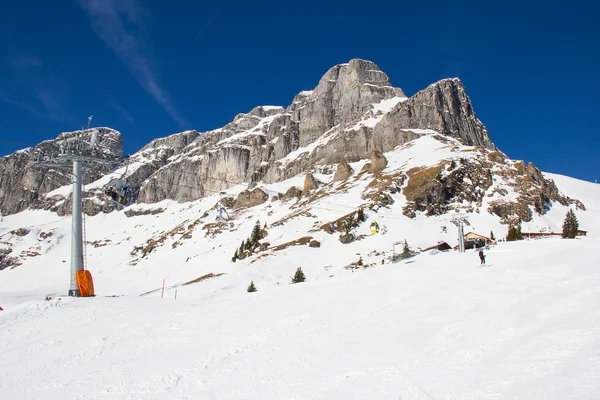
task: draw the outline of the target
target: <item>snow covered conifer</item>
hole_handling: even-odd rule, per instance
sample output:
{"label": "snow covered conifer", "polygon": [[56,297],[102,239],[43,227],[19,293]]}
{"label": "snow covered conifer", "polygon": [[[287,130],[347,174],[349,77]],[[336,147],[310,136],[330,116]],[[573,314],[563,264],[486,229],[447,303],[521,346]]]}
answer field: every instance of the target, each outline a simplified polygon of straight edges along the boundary
{"label": "snow covered conifer", "polygon": [[247,289],[247,292],[256,292],[257,290],[256,286],[255,286],[253,281],[251,281],[251,282]]}
{"label": "snow covered conifer", "polygon": [[295,274],[292,278],[292,283],[297,283],[304,282],[306,278],[300,266],[298,268],[295,273]]}
{"label": "snow covered conifer", "polygon": [[407,255],[410,254],[410,249],[408,245],[407,241],[405,238],[403,250],[403,255]]}
{"label": "snow covered conifer", "polygon": [[563,225],[562,230],[562,238],[576,238],[579,227],[578,221],[576,216],[573,210],[569,210],[566,215]]}
{"label": "snow covered conifer", "polygon": [[493,231],[491,231],[490,234],[490,238],[493,242],[495,239],[495,237]]}
{"label": "snow covered conifer", "polygon": [[238,251],[237,248],[232,258],[232,262],[236,262],[238,258]]}

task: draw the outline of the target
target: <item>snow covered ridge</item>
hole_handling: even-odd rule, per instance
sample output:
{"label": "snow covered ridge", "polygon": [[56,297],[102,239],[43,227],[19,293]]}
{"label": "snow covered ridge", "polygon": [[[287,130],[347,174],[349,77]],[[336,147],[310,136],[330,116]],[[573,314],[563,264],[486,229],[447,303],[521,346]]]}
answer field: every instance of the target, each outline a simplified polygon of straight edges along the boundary
{"label": "snow covered ridge", "polygon": [[[87,243],[101,243],[109,249],[115,246],[123,251],[123,262],[138,266],[161,259],[166,249],[182,248],[191,243],[228,248],[231,254],[219,252],[222,261],[228,262],[256,219],[267,224],[268,235],[264,236],[265,246],[244,261],[253,263],[263,258],[279,257],[286,248],[324,240],[323,235],[342,241],[367,240],[360,235],[370,232],[370,223],[375,222],[389,232],[391,223],[429,231],[427,236],[410,238],[416,248],[426,248],[440,241],[455,242],[449,219],[457,213],[463,213],[473,222],[472,229],[483,236],[494,230],[496,237],[502,237],[511,225],[521,224],[524,232],[560,232],[562,221],[567,210],[574,209],[581,220],[581,229],[593,231],[587,215],[594,216],[597,200],[587,195],[579,201],[580,189],[558,192],[556,184],[533,166],[508,160],[499,152],[463,145],[458,140],[444,137],[436,133],[425,135],[385,154],[373,153],[371,159],[316,168],[313,174],[300,174],[290,179],[272,184],[260,184],[250,189],[242,182],[218,192],[209,193],[201,200],[177,203],[170,200],[149,204],[140,204],[118,209],[113,217],[100,213],[89,221],[116,221],[120,233],[94,234]],[[30,263],[31,254],[47,250],[44,240],[25,249],[15,234],[7,234],[5,240],[10,251],[11,265]],[[98,198],[87,196],[86,207],[104,207]],[[355,237],[343,237],[348,223],[358,230]],[[31,229],[30,224],[7,225],[8,232],[21,228]],[[362,209],[366,214],[366,221],[357,221],[354,214]],[[19,214],[26,220],[40,212],[31,210]],[[377,262],[386,261],[388,256],[382,247]],[[148,184],[161,184],[162,180],[150,177]],[[590,193],[598,192],[598,186],[591,183]],[[227,218],[220,218],[219,210],[226,210]],[[446,227],[445,233],[438,235],[442,226]],[[114,171],[115,175],[124,173],[122,169]],[[151,216],[147,228],[145,216]],[[21,220],[16,217],[5,221]],[[41,229],[34,223],[32,228]]]}
{"label": "snow covered ridge", "polygon": [[[90,214],[113,211],[119,207],[102,206],[102,187],[113,179],[123,180],[136,196],[135,203],[155,203],[168,199],[183,202],[196,200],[243,183],[250,187],[278,182],[321,169],[368,159],[373,151],[390,152],[422,136],[435,135],[458,141],[461,145],[478,146],[491,151],[496,150],[483,125],[477,118],[462,83],[456,78],[442,80],[409,97],[399,88],[392,87],[386,74],[370,61],[356,59],[329,68],[314,89],[300,92],[287,108],[279,106],[258,106],[246,113],[239,114],[226,126],[206,132],[188,131],[153,140],[108,176],[93,175],[94,183],[88,180],[85,210]],[[70,181],[61,171],[47,171],[44,185],[18,182],[25,189],[17,195],[7,190],[0,191],[0,207],[5,215],[25,209],[29,206],[53,210],[62,215],[70,212],[65,198],[71,190],[63,186]],[[0,173],[7,177],[0,182],[14,182],[16,171],[9,165],[12,161],[3,160],[0,164]],[[27,166],[27,156],[15,155],[14,159]]]}

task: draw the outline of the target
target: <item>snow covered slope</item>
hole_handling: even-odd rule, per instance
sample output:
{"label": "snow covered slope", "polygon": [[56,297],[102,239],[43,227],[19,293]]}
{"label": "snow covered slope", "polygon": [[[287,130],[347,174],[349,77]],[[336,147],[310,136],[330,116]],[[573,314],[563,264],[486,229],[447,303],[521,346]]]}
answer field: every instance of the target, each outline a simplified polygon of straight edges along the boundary
{"label": "snow covered slope", "polygon": [[[556,239],[501,244],[488,252],[489,268],[479,268],[476,253],[421,254],[408,262],[355,270],[324,269],[321,257],[310,254],[311,248],[295,251],[295,262],[283,261],[269,269],[247,265],[240,271],[199,258],[186,268],[228,272],[225,276],[182,287],[167,291],[161,301],[159,291],[148,296],[98,297],[90,299],[60,298],[24,301],[1,289],[0,302],[6,309],[0,316],[0,391],[5,399],[286,399],[597,399],[600,395],[600,316],[597,305],[600,292],[600,274],[596,260],[599,237],[571,241]],[[306,267],[307,282],[290,286],[288,277],[299,263]],[[121,270],[123,280],[147,279],[136,267]],[[247,293],[245,289],[252,278],[259,292]],[[98,278],[116,272],[108,267],[95,273]],[[99,288],[103,293],[110,281],[101,279]],[[164,271],[177,267],[176,261],[162,267]],[[33,292],[40,283],[34,281],[30,287]]]}
{"label": "snow covered slope", "polygon": [[[334,183],[332,171],[324,169],[313,175],[319,186],[298,198],[289,187],[306,188],[309,178],[301,174],[285,181],[258,186],[270,199],[248,208],[235,208],[235,199],[247,186],[242,184],[190,203],[168,200],[86,218],[87,268],[92,272],[98,297],[91,299],[63,298],[69,282],[70,219],[44,210],[29,210],[6,217],[0,225],[0,250],[19,261],[0,272],[0,342],[0,392],[9,399],[188,398],[242,399],[318,398],[503,399],[596,399],[600,394],[600,316],[597,309],[600,287],[596,253],[600,242],[600,186],[553,174],[543,175],[557,182],[560,192],[548,182],[542,183],[536,170],[502,157],[481,175],[490,158],[500,157],[497,152],[463,145],[451,138],[440,138],[433,132],[423,132],[424,136],[385,154],[387,164],[381,173],[370,172],[376,160],[354,162],[348,178]],[[507,228],[495,212],[519,205],[530,220],[522,223],[523,231],[559,231],[567,209],[574,209],[587,236],[572,240],[556,238],[497,244],[488,250],[488,268],[478,268],[478,254],[426,251],[406,261],[393,263],[394,243],[407,241],[413,250],[423,249],[442,241],[456,245],[456,231],[449,219],[458,212],[468,216],[472,231],[504,238]],[[257,220],[266,227],[260,248],[237,262],[231,260],[242,241],[248,239]],[[441,204],[424,204],[430,193],[445,193],[445,182],[460,180],[460,194]],[[352,241],[342,244],[343,220],[354,224]],[[307,277],[307,282],[290,286],[290,277],[301,266]],[[227,205],[229,219],[216,221],[218,203]],[[387,233],[371,234],[370,225],[375,220]],[[251,280],[258,286],[258,293],[245,292]],[[367,220],[358,222],[354,215],[362,208]],[[538,196],[542,197],[540,213],[534,211]]]}

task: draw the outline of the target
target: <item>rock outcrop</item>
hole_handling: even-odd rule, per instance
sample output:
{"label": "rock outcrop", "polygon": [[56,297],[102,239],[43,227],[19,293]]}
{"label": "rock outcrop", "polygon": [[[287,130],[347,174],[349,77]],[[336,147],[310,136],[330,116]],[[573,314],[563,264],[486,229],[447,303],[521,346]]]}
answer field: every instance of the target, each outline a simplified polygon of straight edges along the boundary
{"label": "rock outcrop", "polygon": [[385,169],[388,163],[388,162],[385,156],[380,151],[376,150],[371,153],[370,158],[371,161],[370,166],[370,172],[374,174],[375,174],[379,173]]}
{"label": "rock outcrop", "polygon": [[316,180],[312,174],[308,173],[305,178],[304,182],[303,191],[303,195],[307,195],[311,192],[309,191],[315,190],[318,188],[318,184]]}
{"label": "rock outcrop", "polygon": [[353,170],[351,166],[347,163],[341,163],[337,165],[334,175],[333,180],[335,182],[343,181],[347,179],[353,174]]}
{"label": "rock outcrop", "polygon": [[[186,131],[152,141],[128,159],[119,171],[139,203],[153,203],[168,199],[185,202],[220,192],[234,185],[247,184],[250,190],[259,182],[272,183],[313,171],[322,171],[327,166],[338,164],[333,181],[343,181],[354,173],[348,163],[370,158],[369,171],[378,176],[385,176],[387,161],[383,154],[422,136],[430,135],[451,145],[478,146],[488,157],[476,163],[449,170],[447,165],[431,166],[411,173],[403,191],[409,201],[404,211],[408,216],[420,211],[430,214],[443,213],[459,200],[465,200],[481,206],[483,192],[492,185],[486,169],[494,165],[509,167],[506,157],[494,147],[483,124],[477,118],[461,81],[455,78],[440,80],[408,98],[400,88],[392,86],[389,77],[373,62],[353,58],[349,63],[336,65],[328,70],[314,89],[298,93],[288,107],[274,106],[258,106],[248,112],[236,115],[232,122],[221,128],[206,132]],[[71,212],[69,198],[60,193],[48,193],[55,189],[69,183],[68,171],[31,168],[32,148],[0,158],[0,208],[5,215],[17,212],[30,206],[48,209],[64,214]],[[523,204],[531,205],[534,211],[543,213],[550,201],[575,202],[560,195],[556,186],[548,182],[535,167],[515,166],[510,170],[520,170],[512,179]],[[91,187],[84,194],[84,210],[90,214],[118,209],[120,205],[102,204],[102,194],[98,187]],[[248,207],[267,200],[268,196],[262,191],[245,191],[236,199],[235,208]],[[121,137],[118,132],[105,128],[98,128],[102,133],[103,146],[121,154]],[[490,203],[502,218],[525,217],[525,207]],[[56,147],[54,140],[37,145],[36,151],[50,154]],[[86,184],[99,178],[108,171],[103,167],[86,174]],[[317,181],[308,173],[303,192],[307,193],[317,188]],[[383,189],[377,196],[377,203],[383,205],[395,202]],[[287,199],[299,196],[300,189],[293,189],[280,198]],[[478,179],[480,191],[472,191],[468,180]],[[89,134],[91,130],[62,135]]]}
{"label": "rock outcrop", "polygon": [[258,188],[251,191],[245,190],[239,194],[233,209],[247,208],[256,206],[263,203],[267,201],[269,197],[267,193]]}
{"label": "rock outcrop", "polygon": [[[60,147],[60,143],[76,136],[88,142],[92,142],[92,135],[96,134],[96,142],[101,149],[111,156],[122,156],[122,142],[121,135],[118,131],[108,128],[93,128],[80,131],[61,133],[56,139],[43,142],[33,148],[28,148],[0,158],[0,211],[5,215],[19,212],[34,204],[45,194],[65,185],[69,185],[71,181],[71,169],[39,166],[34,165],[35,160],[44,161],[58,154]],[[87,167],[84,176],[84,184],[86,185],[98,179],[115,166],[98,164]],[[64,199],[64,195],[59,198]]]}
{"label": "rock outcrop", "polygon": [[281,198],[281,200],[285,201],[293,198],[300,199],[302,195],[302,190],[294,186],[291,186]]}

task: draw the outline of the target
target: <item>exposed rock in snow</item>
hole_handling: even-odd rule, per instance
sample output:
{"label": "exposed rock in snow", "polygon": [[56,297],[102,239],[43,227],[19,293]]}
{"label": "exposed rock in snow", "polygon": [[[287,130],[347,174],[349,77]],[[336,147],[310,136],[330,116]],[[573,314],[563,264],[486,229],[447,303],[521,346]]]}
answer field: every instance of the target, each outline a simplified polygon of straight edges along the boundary
{"label": "exposed rock in snow", "polygon": [[246,190],[240,193],[237,198],[234,208],[236,209],[253,207],[266,202],[269,198],[268,194],[256,187],[253,191]]}
{"label": "exposed rock in snow", "polygon": [[314,190],[318,188],[318,184],[312,173],[308,173],[305,178],[304,182],[303,191],[303,195],[307,196],[310,192],[310,191]]}
{"label": "exposed rock in snow", "polygon": [[337,165],[333,179],[334,182],[344,181],[352,175],[353,171],[352,167],[347,163],[341,163]]}
{"label": "exposed rock in snow", "polygon": [[370,172],[374,174],[378,173],[384,170],[387,166],[388,162],[384,155],[380,151],[376,150],[371,153],[370,158],[371,162],[370,167]]}

